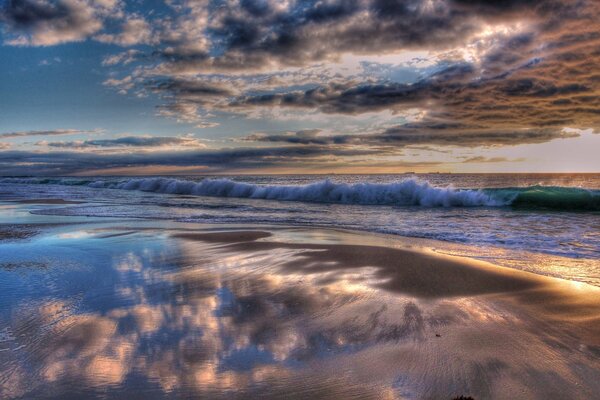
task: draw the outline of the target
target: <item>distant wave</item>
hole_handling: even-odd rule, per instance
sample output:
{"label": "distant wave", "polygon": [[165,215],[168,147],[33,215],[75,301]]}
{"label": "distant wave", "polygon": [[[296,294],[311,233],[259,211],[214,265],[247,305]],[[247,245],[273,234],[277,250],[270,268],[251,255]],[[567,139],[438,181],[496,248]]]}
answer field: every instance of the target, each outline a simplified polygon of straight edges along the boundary
{"label": "distant wave", "polygon": [[205,179],[199,182],[169,178],[140,178],[121,180],[90,180],[67,178],[2,178],[0,183],[78,185],[99,188],[130,190],[171,194],[239,198],[343,204],[411,206],[434,207],[490,207],[509,206],[517,208],[600,211],[600,191],[576,188],[536,186],[521,188],[481,189],[458,189],[451,187],[435,187],[426,181],[415,178],[411,178],[392,183],[357,183],[353,184],[337,183],[327,180],[304,185],[261,185],[239,182],[228,179]]}
{"label": "distant wave", "polygon": [[548,209],[568,211],[600,211],[600,190],[593,190],[569,187],[543,186],[530,186],[532,187],[520,188],[490,189],[484,190],[495,198],[506,201],[512,208],[530,209]]}

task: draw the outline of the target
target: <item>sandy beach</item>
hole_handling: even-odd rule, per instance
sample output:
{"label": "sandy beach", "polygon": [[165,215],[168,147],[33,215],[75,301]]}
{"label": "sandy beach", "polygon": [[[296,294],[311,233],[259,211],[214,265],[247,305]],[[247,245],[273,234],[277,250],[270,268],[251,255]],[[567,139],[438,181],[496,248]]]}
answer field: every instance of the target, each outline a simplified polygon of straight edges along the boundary
{"label": "sandy beach", "polygon": [[0,395],[4,398],[295,398],[452,399],[461,395],[479,399],[552,398],[589,399],[600,393],[600,288],[501,267],[480,261],[442,255],[415,240],[338,230],[285,227],[209,226],[171,222],[121,220],[68,224],[70,218],[60,217],[62,224],[52,224],[56,219],[49,216],[45,224],[2,224],[0,269],[1,287]]}

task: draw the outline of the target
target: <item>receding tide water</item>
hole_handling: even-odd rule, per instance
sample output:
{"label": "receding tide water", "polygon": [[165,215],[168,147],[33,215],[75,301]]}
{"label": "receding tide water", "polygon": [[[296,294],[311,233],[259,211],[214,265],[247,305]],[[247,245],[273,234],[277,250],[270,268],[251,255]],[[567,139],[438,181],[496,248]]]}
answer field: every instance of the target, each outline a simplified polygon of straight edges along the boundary
{"label": "receding tide water", "polygon": [[[21,178],[0,178],[0,397],[13,399],[144,398],[297,398],[450,399],[462,395],[480,398],[594,398],[600,391],[600,175],[405,175],[333,176],[328,180],[312,176]],[[446,255],[463,255],[510,267],[506,269],[458,262]]]}

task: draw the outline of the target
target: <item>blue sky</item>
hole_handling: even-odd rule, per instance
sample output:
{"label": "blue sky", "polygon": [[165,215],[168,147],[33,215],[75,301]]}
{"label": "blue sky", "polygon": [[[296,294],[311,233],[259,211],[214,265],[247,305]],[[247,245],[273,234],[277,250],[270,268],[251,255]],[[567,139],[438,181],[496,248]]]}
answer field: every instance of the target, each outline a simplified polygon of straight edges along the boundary
{"label": "blue sky", "polygon": [[[335,172],[473,171],[600,171],[600,163],[588,148],[600,145],[598,137],[600,94],[598,7],[597,1],[519,1],[499,2],[448,0],[325,0],[319,1],[297,0],[177,0],[135,1],[113,0],[5,0],[0,3],[0,175],[187,173],[194,170],[221,173]],[[575,149],[569,157],[560,148]]]}

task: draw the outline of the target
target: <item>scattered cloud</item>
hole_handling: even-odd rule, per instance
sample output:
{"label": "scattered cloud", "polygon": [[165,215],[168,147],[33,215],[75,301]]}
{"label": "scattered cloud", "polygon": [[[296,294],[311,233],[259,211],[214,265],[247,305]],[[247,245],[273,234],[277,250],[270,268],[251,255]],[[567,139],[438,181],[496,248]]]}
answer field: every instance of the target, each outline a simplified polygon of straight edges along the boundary
{"label": "scattered cloud", "polygon": [[198,128],[208,128],[217,126],[220,124],[208,120],[211,116],[209,113],[204,113],[198,104],[183,102],[175,102],[159,106],[157,111],[157,115],[169,118],[174,119],[178,122],[192,124]]}
{"label": "scattered cloud", "polygon": [[54,57],[50,59],[44,59],[41,61],[40,61],[38,65],[41,66],[48,66],[61,63],[62,61],[63,60],[59,57]]}
{"label": "scattered cloud", "polygon": [[104,66],[112,66],[120,64],[126,65],[131,63],[142,57],[143,53],[141,51],[133,49],[129,49],[129,50],[116,54],[109,56],[104,57],[102,64]]}
{"label": "scattered cloud", "polygon": [[157,148],[175,148],[179,147],[186,148],[203,148],[207,146],[199,139],[191,137],[169,137],[135,136],[127,136],[114,139],[104,139],[96,140],[74,141],[46,142],[38,142],[37,145],[55,148],[78,149],[103,148],[125,148],[134,147]]}
{"label": "scattered cloud", "polygon": [[0,137],[5,139],[10,138],[15,138],[37,136],[52,136],[65,135],[88,134],[95,134],[100,131],[94,130],[87,130],[65,129],[59,129],[57,130],[40,130],[22,131],[8,132],[0,133]]}
{"label": "scattered cloud", "polygon": [[142,44],[148,44],[152,42],[152,34],[150,24],[142,18],[132,18],[127,20],[122,24],[120,33],[110,34],[104,33],[95,37],[95,39],[101,42],[115,44],[121,46],[130,46]]}
{"label": "scattered cloud", "polygon": [[135,86],[132,80],[131,76],[126,76],[122,79],[110,78],[103,82],[103,85],[111,87],[115,87],[119,88],[119,94],[125,94]]}
{"label": "scattered cloud", "polygon": [[314,130],[294,132],[286,132],[279,134],[271,134],[257,133],[246,136],[241,140],[270,143],[281,142],[293,144],[345,145],[358,145],[379,148],[383,146],[399,148],[417,145],[426,145],[466,147],[501,146],[542,143],[559,138],[573,138],[579,136],[579,132],[559,129],[539,129],[489,130],[462,125],[436,124],[426,122],[408,123],[381,131],[376,133],[360,135],[320,135]]}
{"label": "scattered cloud", "polygon": [[487,163],[516,162],[522,162],[526,160],[523,158],[510,159],[503,157],[494,157],[474,156],[476,157],[471,157],[464,160],[463,163]]}
{"label": "scattered cloud", "polygon": [[303,130],[295,132],[286,132],[278,134],[255,133],[242,138],[241,139],[242,141],[261,142],[280,142],[292,144],[302,144],[306,145],[311,144],[317,144],[324,145],[334,143],[336,142],[331,137],[319,136],[321,130],[317,129],[311,129],[309,130]]}

